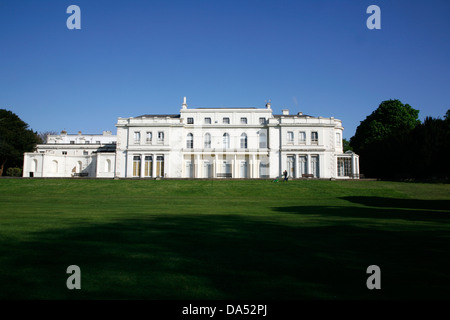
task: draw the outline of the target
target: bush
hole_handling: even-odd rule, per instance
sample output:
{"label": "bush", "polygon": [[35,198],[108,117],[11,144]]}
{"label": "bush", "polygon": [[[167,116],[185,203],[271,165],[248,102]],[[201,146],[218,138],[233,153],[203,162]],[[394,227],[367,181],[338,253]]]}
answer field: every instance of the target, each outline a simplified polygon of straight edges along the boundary
{"label": "bush", "polygon": [[17,177],[21,177],[22,175],[22,169],[20,168],[8,168],[6,172],[7,177],[8,176]]}

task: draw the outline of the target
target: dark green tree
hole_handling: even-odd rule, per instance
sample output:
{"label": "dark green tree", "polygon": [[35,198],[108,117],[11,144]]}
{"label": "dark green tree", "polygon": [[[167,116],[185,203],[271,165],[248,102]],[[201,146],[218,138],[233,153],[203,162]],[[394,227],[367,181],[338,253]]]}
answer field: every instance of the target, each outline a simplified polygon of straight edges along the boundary
{"label": "dark green tree", "polygon": [[37,133],[28,128],[28,124],[23,121],[14,113],[8,110],[0,109],[0,177],[6,169],[12,167],[23,168],[23,162],[24,152],[28,152],[33,151],[35,146],[39,141]]}
{"label": "dark green tree", "polygon": [[349,150],[353,151],[352,150],[354,149],[350,146],[350,141],[344,138],[343,141],[343,151],[344,153]]}
{"label": "dark green tree", "polygon": [[403,177],[405,173],[404,161],[409,161],[405,153],[407,145],[408,135],[421,121],[418,119],[419,111],[406,104],[398,100],[390,100],[382,102],[376,110],[363,121],[358,126],[354,136],[350,140],[350,145],[356,153],[360,155],[360,166],[361,172],[370,177],[387,178],[396,178]]}

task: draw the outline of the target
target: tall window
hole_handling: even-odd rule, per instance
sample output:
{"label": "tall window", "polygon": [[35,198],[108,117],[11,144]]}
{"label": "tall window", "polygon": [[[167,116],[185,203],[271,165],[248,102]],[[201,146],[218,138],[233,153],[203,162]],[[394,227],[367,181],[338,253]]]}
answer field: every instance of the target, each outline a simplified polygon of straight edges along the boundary
{"label": "tall window", "polygon": [[151,144],[152,142],[152,132],[147,132],[146,135],[146,142],[147,144]]}
{"label": "tall window", "polygon": [[228,117],[224,117],[223,120],[223,124],[230,124],[230,119]]}
{"label": "tall window", "polygon": [[261,124],[265,124],[266,123],[266,119],[264,117],[260,117],[259,119],[259,123]]}
{"label": "tall window", "polygon": [[158,131],[158,143],[162,144],[164,141],[164,132],[160,131],[159,133]]}
{"label": "tall window", "polygon": [[351,176],[352,172],[352,159],[350,158],[339,157],[338,160],[338,176]]}
{"label": "tall window", "polygon": [[299,133],[299,144],[305,144],[306,142],[306,132],[302,131],[300,132]]}
{"label": "tall window", "polygon": [[246,149],[247,147],[247,135],[244,133],[241,134],[240,142],[240,146],[242,149]]}
{"label": "tall window", "polygon": [[134,142],[135,144],[139,144],[140,142],[140,132],[134,132]]}
{"label": "tall window", "polygon": [[225,149],[229,149],[230,147],[230,138],[228,133],[225,133],[223,136],[223,148]]}
{"label": "tall window", "polygon": [[144,172],[144,176],[150,177],[152,176],[153,160],[152,162],[153,158],[152,156],[145,156],[145,163]]}
{"label": "tall window", "polygon": [[206,149],[211,148],[211,135],[208,133],[206,133],[204,139],[204,148]]}
{"label": "tall window", "polygon": [[190,132],[187,136],[187,143],[186,147],[189,149],[192,149],[193,147],[193,134],[191,133]]}
{"label": "tall window", "polygon": [[140,156],[134,156],[133,159],[133,175],[134,177],[138,177],[140,176],[140,172],[141,158]]}
{"label": "tall window", "polygon": [[190,117],[188,118],[187,119],[187,123],[190,124],[194,124],[194,118]]}
{"label": "tall window", "polygon": [[265,133],[263,132],[261,132],[259,136],[259,147],[262,148],[267,148],[267,137]]}
{"label": "tall window", "polygon": [[287,143],[289,144],[293,144],[294,140],[294,133],[292,131],[288,131],[287,134]]}
{"label": "tall window", "polygon": [[341,135],[338,131],[336,134],[336,145],[339,146],[341,145],[341,140],[342,142]]}
{"label": "tall window", "polygon": [[311,132],[311,144],[316,145],[318,144],[318,132]]}
{"label": "tall window", "polygon": [[207,124],[211,124],[211,118],[210,117],[206,117],[205,119],[204,117],[204,123]]}
{"label": "tall window", "polygon": [[241,117],[240,122],[242,124],[247,124],[247,118],[245,117]]}

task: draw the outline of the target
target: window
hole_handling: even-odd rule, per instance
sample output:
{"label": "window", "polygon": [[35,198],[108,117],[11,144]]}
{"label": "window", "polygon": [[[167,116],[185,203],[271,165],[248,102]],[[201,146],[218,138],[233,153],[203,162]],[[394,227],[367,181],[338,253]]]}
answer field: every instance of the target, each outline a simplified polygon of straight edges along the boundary
{"label": "window", "polygon": [[162,131],[158,132],[158,143],[163,143],[164,141],[164,132],[160,132]]}
{"label": "window", "polygon": [[62,151],[62,155],[67,155],[67,151]]}
{"label": "window", "polygon": [[85,141],[85,144],[90,144],[90,141]]}
{"label": "window", "polygon": [[193,134],[191,133],[190,132],[187,136],[187,141],[186,148],[191,149],[193,148]]}
{"label": "window", "polygon": [[352,160],[351,158],[347,158],[339,157],[338,160],[338,176],[342,177],[345,176],[351,176],[352,170]]}
{"label": "window", "polygon": [[194,124],[194,118],[189,117],[188,119],[187,117],[187,123],[190,124]]}
{"label": "window", "polygon": [[146,135],[146,142],[147,144],[151,144],[152,142],[152,132],[147,132]]}
{"label": "window", "polygon": [[225,133],[223,136],[223,148],[225,149],[229,149],[230,147],[230,138],[228,133]]}
{"label": "window", "polygon": [[294,133],[292,131],[288,131],[287,134],[287,143],[289,144],[293,144],[294,140]]}
{"label": "window", "polygon": [[230,124],[230,119],[228,117],[224,117],[223,120],[223,124]]}
{"label": "window", "polygon": [[210,117],[206,117],[205,119],[204,117],[204,123],[207,124],[211,124],[211,118]]}
{"label": "window", "polygon": [[151,156],[145,156],[144,160],[145,158],[144,176],[150,177],[152,176],[153,162],[153,157]]}
{"label": "window", "polygon": [[101,141],[96,141],[96,144],[101,144]]}
{"label": "window", "polygon": [[133,159],[133,175],[134,177],[138,177],[140,176],[140,172],[141,158],[140,156],[134,156]]}
{"label": "window", "polygon": [[300,132],[299,133],[299,144],[305,144],[306,142],[306,132],[302,131]]}
{"label": "window", "polygon": [[318,145],[318,132],[311,132],[311,144],[316,145]]}
{"label": "window", "polygon": [[204,143],[204,148],[206,149],[211,148],[211,135],[208,133],[205,134]]}
{"label": "window", "polygon": [[134,132],[134,143],[139,144],[140,142],[140,132]]}
{"label": "window", "polygon": [[266,123],[266,119],[264,117],[260,117],[259,119],[259,123],[261,124],[265,124]]}
{"label": "window", "polygon": [[247,147],[247,135],[244,133],[241,134],[240,142],[240,146],[242,149],[246,149]]}
{"label": "window", "polygon": [[261,132],[259,136],[259,147],[262,148],[267,148],[267,137],[265,133],[263,132]]}
{"label": "window", "polygon": [[70,144],[75,144],[75,142],[76,141],[72,140],[71,139]]}
{"label": "window", "polygon": [[341,144],[342,138],[341,140],[341,135],[340,133],[336,133],[336,145],[338,146],[342,145]]}
{"label": "window", "polygon": [[83,155],[88,155],[88,151],[83,151]]}
{"label": "window", "polygon": [[240,120],[240,123],[243,124],[247,124],[247,118],[246,117],[242,117]]}

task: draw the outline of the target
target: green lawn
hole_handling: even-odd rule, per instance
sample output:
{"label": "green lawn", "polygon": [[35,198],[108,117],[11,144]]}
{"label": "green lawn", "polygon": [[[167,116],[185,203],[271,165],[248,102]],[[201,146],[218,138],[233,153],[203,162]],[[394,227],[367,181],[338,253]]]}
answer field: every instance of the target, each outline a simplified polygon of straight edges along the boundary
{"label": "green lawn", "polygon": [[[287,183],[256,180],[215,181],[187,180],[126,180],[0,179],[0,299],[361,299],[450,298],[450,185],[367,181],[291,181]],[[67,290],[68,265],[78,265],[81,269],[81,290]],[[378,265],[381,269],[381,290],[367,290],[368,265]]]}

